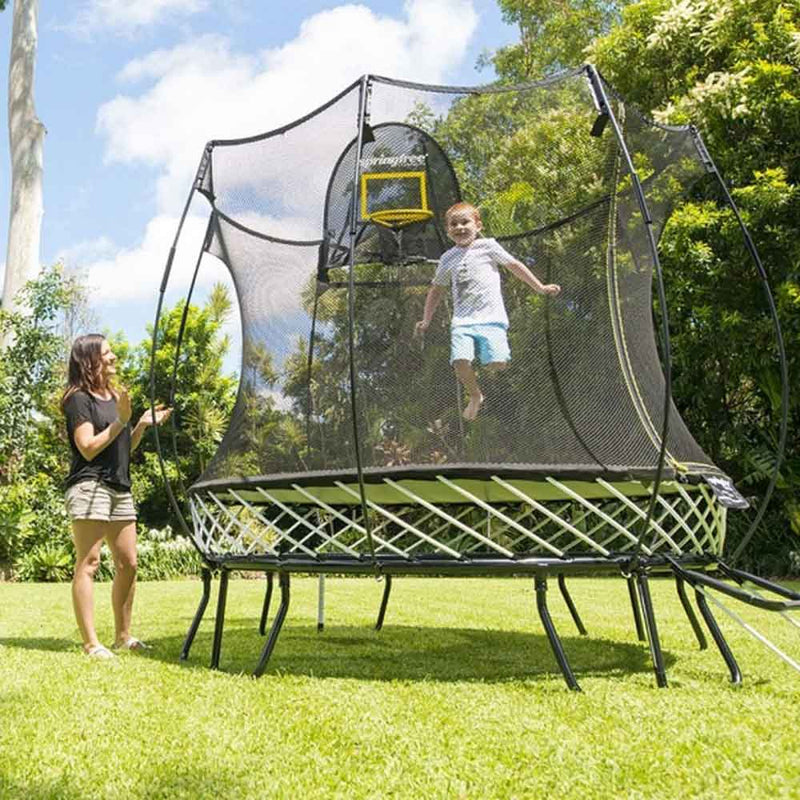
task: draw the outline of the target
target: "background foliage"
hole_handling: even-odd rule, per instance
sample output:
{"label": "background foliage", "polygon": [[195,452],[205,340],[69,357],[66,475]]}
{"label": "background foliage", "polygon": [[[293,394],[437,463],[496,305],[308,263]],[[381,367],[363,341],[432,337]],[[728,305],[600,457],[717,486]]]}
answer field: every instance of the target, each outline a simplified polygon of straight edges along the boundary
{"label": "background foliage", "polygon": [[[69,521],[63,505],[63,482],[67,475],[70,458],[60,401],[65,381],[66,360],[72,340],[85,320],[85,291],[75,279],[65,277],[59,267],[47,269],[24,289],[28,313],[0,313],[0,326],[13,333],[0,364],[0,569],[20,579],[52,581],[71,578],[73,553]],[[189,482],[198,476],[219,440],[235,395],[236,378],[223,375],[223,362],[230,343],[220,331],[232,304],[223,287],[215,287],[204,307],[188,306],[178,371],[183,391],[175,404],[177,457],[167,461],[172,480],[180,472]],[[144,579],[159,579],[198,572],[199,559],[186,539],[176,539],[170,526],[172,516],[150,430],[132,456],[132,482],[139,509],[139,575]],[[149,405],[150,339],[133,346],[119,333],[107,335],[119,361],[118,380],[131,390],[135,420]],[[159,401],[167,402],[178,333],[185,303],[179,302],[163,314],[156,358],[156,388]],[[100,571],[101,577],[110,577],[111,567],[105,552]],[[169,431],[161,440],[170,448]]]}

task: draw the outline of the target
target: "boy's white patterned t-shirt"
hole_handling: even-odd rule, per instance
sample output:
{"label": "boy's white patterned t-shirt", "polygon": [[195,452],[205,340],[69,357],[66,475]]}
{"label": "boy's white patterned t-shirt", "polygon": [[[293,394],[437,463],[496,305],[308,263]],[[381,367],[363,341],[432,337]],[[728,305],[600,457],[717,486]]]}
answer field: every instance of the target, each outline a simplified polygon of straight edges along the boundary
{"label": "boy's white patterned t-shirt", "polygon": [[499,267],[512,263],[517,260],[511,255],[493,238],[478,238],[468,247],[454,246],[441,256],[433,281],[434,286],[451,286],[453,305],[452,325],[486,324],[493,323],[508,326],[508,319],[502,296],[501,277]]}

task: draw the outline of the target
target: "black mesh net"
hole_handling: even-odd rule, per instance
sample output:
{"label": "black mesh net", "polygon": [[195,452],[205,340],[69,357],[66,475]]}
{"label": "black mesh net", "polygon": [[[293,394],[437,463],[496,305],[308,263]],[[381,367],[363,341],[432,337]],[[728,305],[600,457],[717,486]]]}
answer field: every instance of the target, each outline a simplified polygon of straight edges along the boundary
{"label": "black mesh net", "polygon": [[[355,431],[365,475],[516,472],[650,477],[657,465],[663,419],[664,381],[653,323],[653,255],[623,151],[611,124],[598,131],[595,99],[586,72],[578,71],[523,89],[453,90],[369,79],[364,116],[359,117],[359,83],[294,126],[250,140],[213,143],[200,187],[213,203],[213,235],[208,250],[227,265],[234,279],[242,320],[243,354],[239,394],[227,434],[200,481],[263,477],[279,480],[356,472]],[[657,238],[674,205],[705,171],[690,131],[655,126],[612,97],[612,107],[644,189]],[[480,207],[483,227],[478,243],[490,266],[477,268],[448,238],[444,211],[461,199]],[[481,325],[466,332],[467,345],[475,348],[474,371],[485,400],[473,420],[463,417],[468,395],[450,363],[455,327]],[[672,408],[667,469],[701,473],[716,471]],[[504,253],[562,291],[553,297],[535,293],[505,261]],[[415,334],[433,280],[444,296],[424,335]],[[504,369],[490,372],[482,361],[505,361],[504,342],[511,350]],[[350,301],[352,305],[354,385],[350,373]]]}

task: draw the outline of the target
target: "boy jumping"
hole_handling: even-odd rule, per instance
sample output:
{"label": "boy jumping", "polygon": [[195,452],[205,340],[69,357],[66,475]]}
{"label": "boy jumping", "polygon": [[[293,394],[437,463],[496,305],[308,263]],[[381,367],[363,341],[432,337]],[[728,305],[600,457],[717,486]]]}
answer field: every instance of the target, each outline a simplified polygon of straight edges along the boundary
{"label": "boy jumping", "polygon": [[499,266],[505,266],[517,277],[539,294],[556,295],[562,290],[558,284],[542,284],[526,267],[507,252],[492,238],[478,238],[482,225],[479,210],[471,204],[459,202],[448,209],[445,215],[446,234],[455,245],[442,255],[426,298],[423,319],[415,324],[415,335],[425,334],[448,285],[452,288],[453,311],[451,326],[451,363],[459,380],[470,398],[463,414],[464,419],[470,421],[476,418],[484,401],[472,364],[476,351],[482,365],[492,372],[504,368],[511,356],[507,338],[508,318],[503,302]]}

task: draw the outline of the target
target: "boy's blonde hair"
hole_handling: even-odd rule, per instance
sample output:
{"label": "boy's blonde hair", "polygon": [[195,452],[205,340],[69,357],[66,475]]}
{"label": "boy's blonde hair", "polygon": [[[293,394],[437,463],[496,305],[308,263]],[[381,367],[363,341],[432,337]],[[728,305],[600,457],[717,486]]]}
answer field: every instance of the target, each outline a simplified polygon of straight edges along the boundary
{"label": "boy's blonde hair", "polygon": [[471,204],[466,202],[460,201],[447,209],[444,216],[445,222],[448,223],[451,215],[455,213],[462,212],[468,213],[472,216],[476,223],[482,223],[480,212],[478,208]]}

